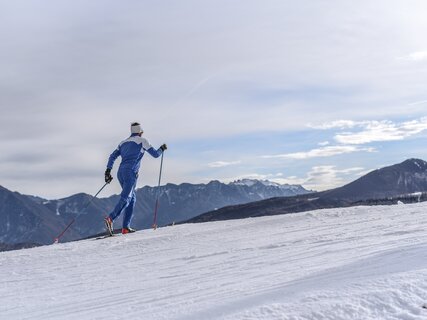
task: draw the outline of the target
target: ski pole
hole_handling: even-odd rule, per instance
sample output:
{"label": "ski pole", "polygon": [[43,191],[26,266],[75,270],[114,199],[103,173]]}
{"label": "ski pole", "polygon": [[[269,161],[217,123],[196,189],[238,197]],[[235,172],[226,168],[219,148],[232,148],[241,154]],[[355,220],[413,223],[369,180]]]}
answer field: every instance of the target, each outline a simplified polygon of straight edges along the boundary
{"label": "ski pole", "polygon": [[59,235],[54,239],[54,243],[58,243],[60,239],[71,226],[76,220],[89,206],[93,201],[106,186],[108,183],[109,182],[105,183],[99,191],[93,196],[91,198],[83,208],[79,214],[74,218],[71,221]]}
{"label": "ski pole", "polygon": [[161,160],[161,162],[159,176],[157,191],[157,194],[155,206],[154,215],[153,229],[156,230],[157,228],[157,217],[159,201],[160,189],[161,180],[163,164],[164,153],[162,153]]}

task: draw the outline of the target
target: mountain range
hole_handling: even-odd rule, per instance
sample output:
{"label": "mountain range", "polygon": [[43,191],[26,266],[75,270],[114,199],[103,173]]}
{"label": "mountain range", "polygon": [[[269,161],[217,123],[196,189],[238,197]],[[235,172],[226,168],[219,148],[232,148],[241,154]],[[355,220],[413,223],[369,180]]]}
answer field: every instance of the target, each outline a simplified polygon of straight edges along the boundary
{"label": "mountain range", "polygon": [[[208,212],[184,222],[202,222],[233,219],[239,219],[252,217],[274,215],[306,211],[318,209],[333,208],[356,205],[367,204],[387,204],[396,203],[405,197],[403,195],[410,195],[414,193],[427,191],[427,162],[419,159],[409,159],[401,163],[375,170],[344,186],[335,189],[314,193],[284,198],[282,197],[268,199],[251,203],[233,206],[229,206]],[[426,198],[425,197],[415,197],[417,200]]]}
{"label": "mountain range", "polygon": [[[62,199],[54,200],[48,200],[35,196],[23,195],[17,192],[12,192],[0,186],[0,250],[5,250],[51,243],[73,218],[77,220],[63,236],[60,241],[70,241],[85,238],[98,233],[104,232],[103,217],[111,211],[119,199],[118,195],[99,199],[83,193],[76,194]],[[212,181],[206,184],[169,184],[156,188],[146,186],[137,190],[137,201],[132,226],[138,229],[150,228],[153,223],[153,210],[157,196],[159,197],[158,225],[165,225],[189,219],[202,213],[229,205],[241,204],[274,197],[294,196],[300,194],[306,194],[311,192],[298,185],[282,185],[267,181],[243,179],[227,184],[216,181]],[[120,227],[122,221],[118,220],[114,227]]]}
{"label": "mountain range", "polygon": [[[398,201],[418,201],[426,199],[427,183],[427,162],[419,159],[410,159],[401,163],[376,170],[344,186],[335,189],[319,192],[309,191],[298,185],[282,185],[267,181],[243,179],[227,184],[214,180],[206,184],[169,184],[156,188],[146,186],[137,190],[137,201],[133,226],[138,229],[146,229],[151,227],[153,222],[153,210],[157,196],[159,197],[158,226],[187,222],[201,222],[293,213],[317,209],[343,207],[364,204],[392,204]],[[83,193],[57,200],[47,200],[39,197],[23,195],[0,187],[0,251],[51,243],[70,221],[77,220],[60,240],[64,242],[85,238],[104,232],[103,217],[113,209],[118,200],[118,195],[99,199]],[[116,221],[115,228],[120,227],[122,221]]]}

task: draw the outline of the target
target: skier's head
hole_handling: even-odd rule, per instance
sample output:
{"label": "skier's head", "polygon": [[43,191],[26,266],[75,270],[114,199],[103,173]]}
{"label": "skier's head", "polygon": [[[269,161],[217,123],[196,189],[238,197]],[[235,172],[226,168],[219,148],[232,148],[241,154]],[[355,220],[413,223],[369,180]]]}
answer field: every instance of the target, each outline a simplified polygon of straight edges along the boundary
{"label": "skier's head", "polygon": [[135,122],[131,124],[131,134],[137,134],[141,135],[143,132],[143,131],[140,124],[137,122]]}

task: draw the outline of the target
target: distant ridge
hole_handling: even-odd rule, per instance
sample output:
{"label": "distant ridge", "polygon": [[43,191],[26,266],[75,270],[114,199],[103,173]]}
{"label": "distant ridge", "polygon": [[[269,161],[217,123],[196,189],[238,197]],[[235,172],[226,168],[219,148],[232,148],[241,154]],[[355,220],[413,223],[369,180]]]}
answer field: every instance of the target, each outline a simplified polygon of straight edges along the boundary
{"label": "distant ridge", "polygon": [[[77,220],[61,239],[61,241],[69,241],[81,239],[104,232],[103,217],[113,209],[118,199],[117,195],[106,198],[94,199],[87,208],[85,208],[91,199],[90,195],[81,193],[57,200],[48,200],[33,196],[23,195],[0,187],[0,242],[5,244],[0,250],[8,244],[28,243],[33,244],[50,244],[69,222],[79,215]],[[246,203],[278,196],[291,196],[310,193],[300,186],[288,185],[282,185],[267,181],[250,180],[246,179],[237,181],[227,184],[216,181],[212,181],[206,184],[194,184],[184,183],[179,185],[169,184],[163,186],[159,189],[147,186],[137,190],[137,202],[132,226],[138,229],[146,229],[152,226],[155,198],[159,195],[160,202],[158,216],[158,222],[160,226],[189,219],[202,213],[229,205]],[[115,227],[121,227],[121,221],[116,221]]]}
{"label": "distant ridge", "polygon": [[[311,192],[299,186],[282,185],[267,181],[244,179],[225,184],[218,181],[212,181],[207,184],[168,184],[159,188],[145,187],[137,190],[138,201],[135,210],[134,227],[141,229],[151,228],[152,216],[156,195],[160,195],[159,225],[183,222],[200,222],[243,218],[291,213],[326,208],[342,207],[360,204],[390,204],[396,201],[390,197],[401,197],[405,201],[407,195],[427,191],[427,162],[419,159],[409,159],[401,163],[376,170],[342,187],[322,192]],[[58,200],[47,200],[32,196],[26,196],[0,187],[0,242],[4,246],[12,244],[50,244],[58,233],[76,216],[80,215],[78,220],[66,234],[61,241],[69,241],[85,238],[104,232],[102,217],[112,209],[118,199],[117,195],[102,199],[95,199],[87,209],[82,211],[91,196],[82,193]],[[417,197],[413,195],[411,201],[416,201]],[[120,220],[114,227],[120,227]],[[424,194],[418,199],[425,200]]]}
{"label": "distant ridge", "polygon": [[285,198],[279,197],[255,202],[242,205],[224,207],[219,210],[208,212],[199,216],[186,221],[191,223],[223,220],[292,213],[318,209],[348,206],[359,204],[391,203],[390,197],[403,197],[418,192],[427,192],[427,162],[420,159],[409,159],[401,163],[375,170],[360,178],[342,187],[322,192]]}
{"label": "distant ridge", "polygon": [[427,191],[427,162],[419,159],[409,159],[401,163],[375,170],[360,178],[342,187],[325,192],[323,196],[335,199],[342,199],[354,201],[360,200],[386,198],[386,197],[395,196],[402,194],[407,194],[416,192]]}
{"label": "distant ridge", "polygon": [[[54,214],[46,207],[30,198],[17,192],[10,191],[5,188],[0,186],[0,242],[3,248],[8,244],[22,244],[22,246],[30,245],[31,246],[41,244],[52,243],[58,229],[65,227],[64,221]],[[69,234],[73,236],[73,230]]]}

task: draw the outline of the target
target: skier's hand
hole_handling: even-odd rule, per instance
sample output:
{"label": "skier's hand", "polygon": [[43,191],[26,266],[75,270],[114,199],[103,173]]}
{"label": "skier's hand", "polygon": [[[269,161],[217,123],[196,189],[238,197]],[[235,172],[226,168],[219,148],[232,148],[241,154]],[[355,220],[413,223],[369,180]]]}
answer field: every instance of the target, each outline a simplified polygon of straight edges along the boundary
{"label": "skier's hand", "polygon": [[107,168],[105,172],[105,181],[106,183],[110,183],[113,179],[112,175],[111,174],[111,169]]}
{"label": "skier's hand", "polygon": [[163,151],[167,150],[167,145],[166,144],[162,144],[160,147],[161,150]]}

